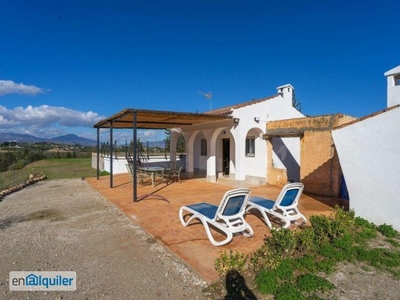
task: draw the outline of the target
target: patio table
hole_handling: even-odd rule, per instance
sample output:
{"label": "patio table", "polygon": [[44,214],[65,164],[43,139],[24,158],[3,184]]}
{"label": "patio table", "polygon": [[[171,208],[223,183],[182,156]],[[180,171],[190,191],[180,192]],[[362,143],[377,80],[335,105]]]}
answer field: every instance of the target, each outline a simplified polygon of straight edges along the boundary
{"label": "patio table", "polygon": [[155,185],[155,181],[157,174],[160,174],[162,178],[163,176],[164,169],[163,167],[159,167],[156,166],[152,167],[140,167],[139,170],[143,171],[150,174],[152,181],[153,188]]}
{"label": "patio table", "polygon": [[[144,172],[150,173],[151,178],[153,187],[155,186],[155,181],[157,174],[160,174],[162,178],[163,177],[164,169],[166,169],[162,167],[158,167],[154,166],[155,167],[143,167],[137,168],[140,170]],[[150,196],[158,198],[165,201],[169,203],[170,202],[168,199],[161,195],[154,193],[151,193],[147,194],[141,195],[137,197],[137,201],[142,200]]]}

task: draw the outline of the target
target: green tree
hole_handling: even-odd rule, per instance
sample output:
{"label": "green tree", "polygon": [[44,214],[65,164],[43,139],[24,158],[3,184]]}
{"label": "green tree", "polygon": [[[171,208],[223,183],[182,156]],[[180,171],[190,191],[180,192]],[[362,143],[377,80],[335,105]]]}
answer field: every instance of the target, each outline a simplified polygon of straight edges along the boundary
{"label": "green tree", "polygon": [[[181,134],[178,138],[176,146],[176,151],[182,153],[186,152],[186,144],[184,136]],[[171,144],[170,137],[170,132],[169,130],[165,130],[165,132],[166,138],[164,139],[167,151],[171,150],[170,149]]]}
{"label": "green tree", "polygon": [[0,172],[6,171],[10,165],[11,165],[17,162],[16,158],[14,153],[10,151],[2,153],[1,152],[0,159]]}
{"label": "green tree", "polygon": [[301,104],[298,100],[295,94],[294,89],[293,92],[292,106],[297,109],[297,110],[301,112]]}
{"label": "green tree", "polygon": [[185,139],[183,135],[180,135],[178,138],[177,143],[176,150],[182,154],[182,153],[186,152],[186,144]]}
{"label": "green tree", "polygon": [[165,138],[164,140],[165,144],[165,149],[166,151],[170,151],[170,130],[165,130],[164,132],[166,137]]}

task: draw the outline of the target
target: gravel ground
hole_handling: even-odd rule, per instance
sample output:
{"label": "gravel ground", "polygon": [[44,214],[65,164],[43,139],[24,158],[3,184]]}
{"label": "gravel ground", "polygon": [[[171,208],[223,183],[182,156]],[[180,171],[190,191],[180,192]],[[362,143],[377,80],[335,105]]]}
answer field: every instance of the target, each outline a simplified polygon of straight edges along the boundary
{"label": "gravel ground", "polygon": [[[207,284],[189,270],[172,255],[150,237],[138,226],[88,185],[85,180],[69,179],[66,180],[42,181],[4,198],[0,203],[0,299],[205,299],[202,291]],[[9,291],[9,271],[77,271],[77,290],[72,292],[31,292]]]}

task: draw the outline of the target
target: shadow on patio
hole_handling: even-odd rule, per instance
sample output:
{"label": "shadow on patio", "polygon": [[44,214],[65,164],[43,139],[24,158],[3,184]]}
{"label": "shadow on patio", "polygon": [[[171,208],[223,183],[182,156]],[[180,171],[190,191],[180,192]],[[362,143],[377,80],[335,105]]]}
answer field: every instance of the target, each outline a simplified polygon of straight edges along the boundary
{"label": "shadow on patio", "polygon": [[[214,262],[222,250],[236,250],[246,253],[254,252],[263,244],[263,240],[266,235],[270,235],[270,230],[258,217],[252,214],[246,215],[246,219],[255,232],[253,237],[247,238],[242,235],[234,236],[233,241],[226,245],[217,248],[211,244],[208,239],[202,224],[194,222],[189,227],[183,227],[179,220],[178,213],[181,206],[204,201],[219,205],[221,199],[226,191],[233,188],[227,185],[209,183],[202,179],[183,179],[180,183],[176,182],[168,184],[162,183],[156,186],[138,186],[138,195],[154,193],[158,193],[170,200],[170,203],[151,196],[136,203],[132,202],[132,185],[129,174],[114,175],[114,188],[109,188],[109,177],[91,178],[86,179],[91,186],[122,210],[126,215],[135,221],[149,234],[164,245],[167,249],[173,253],[184,263],[210,284],[218,281],[219,277],[214,268]],[[299,205],[299,210],[309,219],[310,215],[321,214],[329,215],[332,208],[338,201],[327,198],[316,197],[307,195],[302,195]],[[252,196],[261,196],[276,199],[281,189],[270,186],[261,186],[259,187],[250,187]],[[219,233],[214,232],[217,238]]]}

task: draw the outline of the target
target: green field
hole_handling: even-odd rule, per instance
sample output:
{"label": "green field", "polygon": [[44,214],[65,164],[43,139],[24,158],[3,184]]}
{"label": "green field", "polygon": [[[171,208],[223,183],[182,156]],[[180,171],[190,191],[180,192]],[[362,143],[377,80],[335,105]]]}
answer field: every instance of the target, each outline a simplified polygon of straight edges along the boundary
{"label": "green field", "polygon": [[0,173],[0,190],[19,185],[27,180],[30,174],[37,174],[46,175],[47,179],[53,180],[54,179],[73,178],[92,177],[96,177],[96,170],[91,167],[91,158],[69,158],[67,159],[47,159],[33,162],[20,170],[11,170]]}

